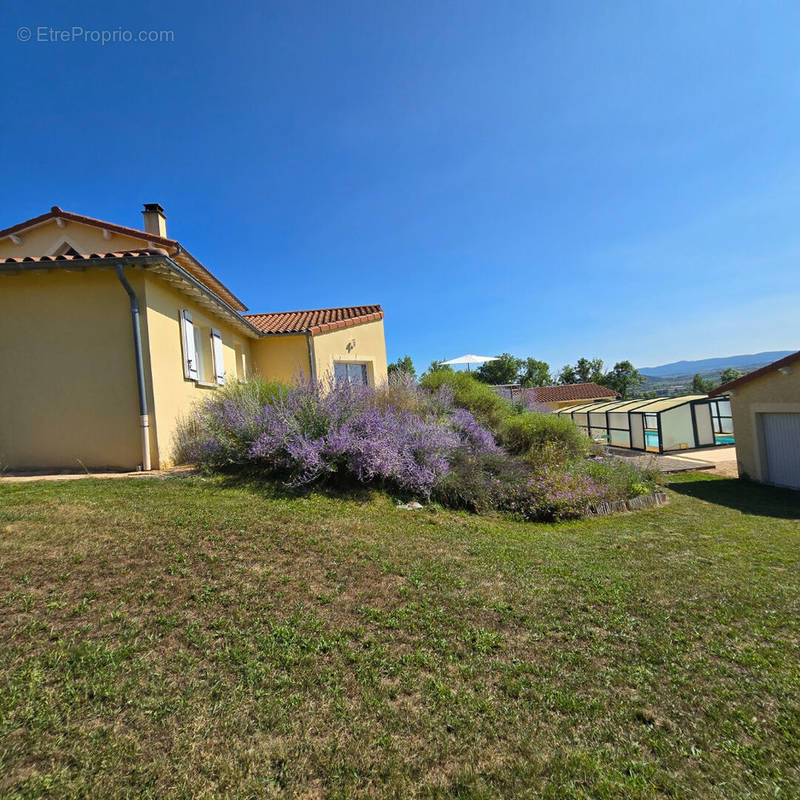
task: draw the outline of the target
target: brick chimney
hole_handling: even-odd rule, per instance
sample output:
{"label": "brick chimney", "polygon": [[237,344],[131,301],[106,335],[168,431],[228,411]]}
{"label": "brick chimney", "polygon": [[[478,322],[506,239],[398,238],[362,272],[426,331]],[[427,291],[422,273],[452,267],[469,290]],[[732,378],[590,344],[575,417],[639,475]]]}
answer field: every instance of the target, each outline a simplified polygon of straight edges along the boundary
{"label": "brick chimney", "polygon": [[145,203],[142,213],[144,218],[144,230],[154,235],[165,238],[167,237],[166,226],[166,217],[164,213],[164,209],[157,203]]}

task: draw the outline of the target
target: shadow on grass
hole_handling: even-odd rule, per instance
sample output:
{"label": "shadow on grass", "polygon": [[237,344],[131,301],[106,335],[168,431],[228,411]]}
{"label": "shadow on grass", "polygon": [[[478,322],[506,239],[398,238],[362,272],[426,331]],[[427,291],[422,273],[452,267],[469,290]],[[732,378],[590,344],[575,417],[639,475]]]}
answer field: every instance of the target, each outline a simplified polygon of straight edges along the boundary
{"label": "shadow on grass", "polygon": [[258,472],[240,472],[233,471],[216,473],[221,480],[221,486],[252,492],[263,498],[276,499],[298,499],[315,495],[324,497],[361,503],[367,503],[374,500],[376,491],[379,491],[379,487],[368,487],[355,483],[323,483],[310,486],[294,488],[286,485],[281,479]]}
{"label": "shadow on grass", "polygon": [[796,491],[768,486],[741,479],[720,479],[695,476],[689,480],[673,480],[668,483],[669,488],[678,493],[714,504],[736,509],[742,513],[786,519],[800,519],[800,491]]}

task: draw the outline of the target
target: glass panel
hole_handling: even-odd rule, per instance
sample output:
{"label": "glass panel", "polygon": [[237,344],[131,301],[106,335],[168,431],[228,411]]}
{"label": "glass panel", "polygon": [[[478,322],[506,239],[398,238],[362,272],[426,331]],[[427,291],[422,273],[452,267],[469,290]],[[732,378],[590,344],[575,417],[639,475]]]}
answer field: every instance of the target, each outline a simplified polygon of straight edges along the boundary
{"label": "glass panel", "polygon": [[367,374],[366,365],[362,364],[348,364],[348,374],[350,383],[356,385],[367,385]]}
{"label": "glass panel", "polygon": [[368,385],[368,372],[366,364],[340,362],[334,364],[334,375],[336,383],[342,383],[346,382],[356,385]]}
{"label": "glass panel", "polygon": [[337,363],[334,366],[334,374],[336,383],[346,383],[348,380],[348,375],[347,364]]}

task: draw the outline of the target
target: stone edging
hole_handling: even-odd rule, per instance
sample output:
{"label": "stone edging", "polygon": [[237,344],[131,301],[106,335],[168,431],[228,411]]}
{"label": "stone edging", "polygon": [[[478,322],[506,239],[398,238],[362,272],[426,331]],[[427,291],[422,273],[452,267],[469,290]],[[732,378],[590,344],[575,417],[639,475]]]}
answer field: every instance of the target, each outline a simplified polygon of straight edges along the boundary
{"label": "stone edging", "polygon": [[658,491],[651,494],[632,498],[628,500],[603,503],[591,508],[588,515],[593,516],[597,516],[636,511],[646,509],[662,506],[668,504],[669,500],[667,493],[662,491]]}

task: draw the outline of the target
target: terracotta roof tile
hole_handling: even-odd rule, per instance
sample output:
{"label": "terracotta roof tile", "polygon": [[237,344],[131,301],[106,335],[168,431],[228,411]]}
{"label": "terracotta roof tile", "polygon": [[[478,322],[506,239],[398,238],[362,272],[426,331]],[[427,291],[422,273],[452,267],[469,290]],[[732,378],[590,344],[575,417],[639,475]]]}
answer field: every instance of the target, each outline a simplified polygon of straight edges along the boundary
{"label": "terracotta roof tile", "polygon": [[604,398],[614,398],[618,396],[616,392],[592,382],[523,389],[524,394],[532,395],[535,401],[541,403],[575,401]]}
{"label": "terracotta roof tile", "polygon": [[800,351],[799,351],[753,371],[725,384],[723,384],[709,392],[709,396],[715,396],[724,394],[737,387],[752,380],[784,367],[787,367],[795,362],[800,360]]}
{"label": "terracotta roof tile", "polygon": [[264,334],[274,334],[309,333],[313,335],[382,319],[384,315],[380,305],[361,306],[268,313],[262,314],[246,314],[242,316]]}
{"label": "terracotta roof tile", "polygon": [[99,260],[109,260],[132,257],[140,257],[165,255],[164,251],[148,249],[135,251],[124,251],[101,253],[81,254],[73,255],[63,254],[59,255],[34,257],[30,256],[20,257],[10,257],[0,260],[0,264],[45,263],[72,261]]}

